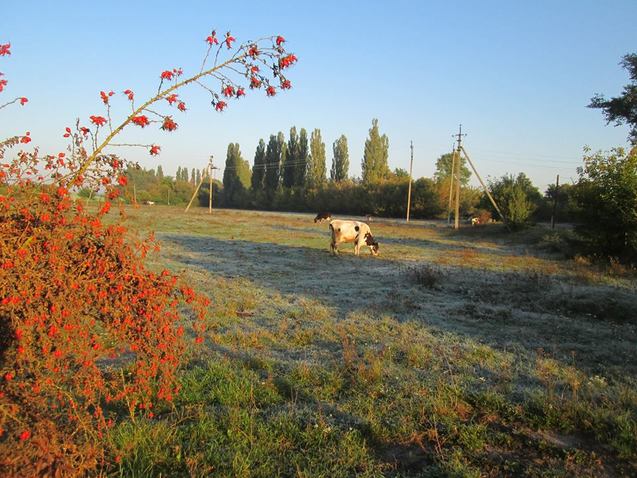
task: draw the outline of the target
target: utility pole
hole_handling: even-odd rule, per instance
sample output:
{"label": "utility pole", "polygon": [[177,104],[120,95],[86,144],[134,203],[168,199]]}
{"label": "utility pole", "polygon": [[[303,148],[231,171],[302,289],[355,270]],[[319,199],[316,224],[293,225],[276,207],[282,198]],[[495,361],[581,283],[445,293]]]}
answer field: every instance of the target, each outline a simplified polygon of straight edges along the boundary
{"label": "utility pole", "polygon": [[413,158],[413,141],[411,141],[410,144],[411,158],[410,160],[409,179],[408,194],[407,203],[406,222],[409,222],[410,216],[411,188],[412,190],[412,180]]}
{"label": "utility pole", "polygon": [[556,188],[554,194],[553,206],[551,218],[551,229],[555,229],[555,224],[557,220],[557,207],[559,191],[559,175],[558,173],[556,180]]}
{"label": "utility pole", "polygon": [[[208,210],[209,214],[212,214],[212,171],[219,168],[213,167],[212,160],[212,155],[210,155],[208,166],[208,175],[210,178],[210,190],[208,202]],[[189,212],[188,211],[199,191],[199,189],[203,183],[204,179],[206,179],[206,176],[202,174],[201,179],[197,185],[194,192],[191,197],[185,212]]]}
{"label": "utility pole", "polygon": [[508,230],[510,229],[507,220],[501,211],[494,199],[489,190],[486,186],[470,158],[467,153],[463,146],[461,150],[479,181],[483,188],[483,189],[494,207],[500,216]]}
{"label": "utility pole", "polygon": [[[459,128],[459,133],[452,135],[457,138],[457,154],[454,155],[452,159],[457,158],[457,167],[455,168],[456,178],[456,187],[455,208],[454,229],[459,229],[459,220],[460,198],[460,176],[461,158],[460,154],[462,147],[462,137],[467,135],[462,133],[462,126],[460,123]],[[453,176],[452,179],[453,182]]]}
{"label": "utility pole", "polygon": [[455,175],[454,177],[455,165],[455,147],[452,143],[452,156],[451,160],[452,162],[451,166],[450,183],[449,192],[448,211],[448,215],[447,222],[449,226],[451,223],[451,213],[453,201],[453,186]]}

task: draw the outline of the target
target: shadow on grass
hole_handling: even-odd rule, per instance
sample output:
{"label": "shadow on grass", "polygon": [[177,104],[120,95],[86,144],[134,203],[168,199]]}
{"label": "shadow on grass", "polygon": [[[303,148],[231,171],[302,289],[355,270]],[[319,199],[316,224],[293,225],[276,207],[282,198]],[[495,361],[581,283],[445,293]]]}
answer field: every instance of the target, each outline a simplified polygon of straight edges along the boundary
{"label": "shadow on grass", "polygon": [[408,277],[405,261],[372,257],[366,249],[356,258],[348,247],[338,256],[333,256],[325,249],[238,240],[222,240],[209,237],[163,233],[157,235],[163,240],[178,246],[174,258],[181,263],[226,278],[246,278],[260,287],[287,295],[313,299],[333,309],[337,320],[355,312],[363,312],[371,317],[389,316],[401,321],[417,321],[442,332],[466,337],[501,350],[509,350],[521,347],[530,352],[540,349],[552,352],[557,360],[598,373],[611,365],[619,374],[623,369],[630,375],[637,375],[637,351],[631,350],[630,343],[637,338],[634,310],[637,306],[637,299],[631,294],[604,286],[565,285],[558,279],[550,276],[448,267],[443,270],[437,287],[423,288]]}

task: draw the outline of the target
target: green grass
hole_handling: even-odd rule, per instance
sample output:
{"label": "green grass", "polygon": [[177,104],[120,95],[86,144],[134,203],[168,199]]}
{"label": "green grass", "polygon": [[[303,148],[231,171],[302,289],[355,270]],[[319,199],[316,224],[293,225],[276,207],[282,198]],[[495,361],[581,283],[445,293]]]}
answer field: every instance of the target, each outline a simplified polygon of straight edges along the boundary
{"label": "green grass", "polygon": [[196,350],[181,376],[182,390],[173,407],[158,410],[154,420],[124,420],[109,438],[113,463],[104,471],[111,476],[264,476],[334,477],[363,476],[631,476],[637,472],[637,331],[635,287],[631,274],[614,274],[573,260],[559,259],[535,246],[541,233],[532,230],[526,243],[522,232],[512,238],[485,228],[457,233],[433,225],[372,223],[372,230],[381,243],[381,256],[373,259],[366,250],[357,259],[346,245],[340,257],[329,256],[327,225],[313,225],[310,215],[227,211],[184,213],[168,207],[146,207],[131,211],[129,222],[136,231],[155,230],[163,241],[162,253],[153,259],[155,266],[183,272],[194,286],[213,300],[207,346]]}

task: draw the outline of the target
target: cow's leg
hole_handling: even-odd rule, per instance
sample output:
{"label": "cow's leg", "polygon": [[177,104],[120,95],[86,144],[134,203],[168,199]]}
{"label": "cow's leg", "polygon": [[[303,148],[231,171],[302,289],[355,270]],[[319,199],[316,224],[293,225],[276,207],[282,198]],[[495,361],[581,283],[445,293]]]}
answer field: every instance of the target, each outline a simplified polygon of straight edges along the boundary
{"label": "cow's leg", "polygon": [[337,255],[338,255],[338,252],[337,245],[333,240],[330,244],[330,246],[332,254]]}

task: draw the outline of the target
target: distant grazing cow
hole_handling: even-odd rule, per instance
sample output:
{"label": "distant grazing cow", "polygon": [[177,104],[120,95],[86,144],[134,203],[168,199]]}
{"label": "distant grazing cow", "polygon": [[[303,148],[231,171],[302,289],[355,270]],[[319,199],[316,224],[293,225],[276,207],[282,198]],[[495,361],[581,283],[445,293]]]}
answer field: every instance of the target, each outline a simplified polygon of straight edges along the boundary
{"label": "distant grazing cow", "polygon": [[361,246],[368,246],[372,254],[376,257],[379,253],[379,244],[374,238],[371,233],[369,226],[365,223],[357,221],[345,220],[332,220],[330,223],[331,240],[330,247],[333,254],[338,254],[337,244],[353,242],[355,249],[355,255],[359,255]]}
{"label": "distant grazing cow", "polygon": [[331,213],[329,212],[319,212],[316,216],[313,223],[322,222],[326,220],[330,221],[332,217]]}

